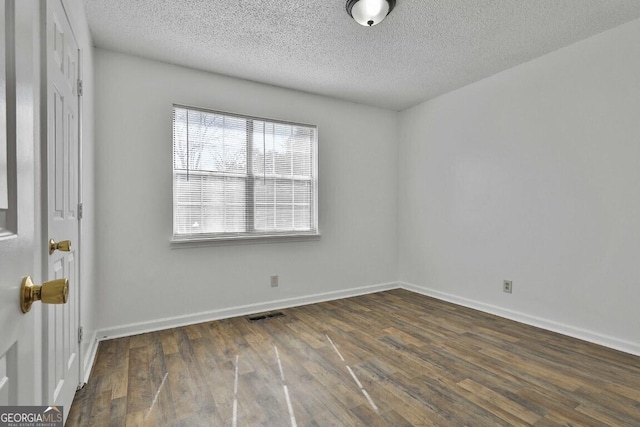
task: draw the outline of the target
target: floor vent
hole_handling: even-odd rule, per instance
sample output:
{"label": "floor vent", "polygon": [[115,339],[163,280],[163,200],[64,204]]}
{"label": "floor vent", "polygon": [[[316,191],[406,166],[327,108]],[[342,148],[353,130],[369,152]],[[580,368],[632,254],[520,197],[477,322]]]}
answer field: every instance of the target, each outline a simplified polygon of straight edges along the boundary
{"label": "floor vent", "polygon": [[255,322],[273,318],[281,317],[285,316],[285,314],[281,312],[272,312],[274,313],[263,314],[246,317],[249,322]]}

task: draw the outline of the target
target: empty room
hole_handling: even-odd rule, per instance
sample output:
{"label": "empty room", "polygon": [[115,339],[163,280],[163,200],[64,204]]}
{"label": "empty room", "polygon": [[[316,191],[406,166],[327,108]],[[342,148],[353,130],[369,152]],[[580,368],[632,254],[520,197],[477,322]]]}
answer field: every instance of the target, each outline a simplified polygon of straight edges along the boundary
{"label": "empty room", "polygon": [[62,426],[639,426],[640,418],[640,2],[633,0],[241,0],[5,0],[2,10],[0,196],[0,426],[38,419]]}

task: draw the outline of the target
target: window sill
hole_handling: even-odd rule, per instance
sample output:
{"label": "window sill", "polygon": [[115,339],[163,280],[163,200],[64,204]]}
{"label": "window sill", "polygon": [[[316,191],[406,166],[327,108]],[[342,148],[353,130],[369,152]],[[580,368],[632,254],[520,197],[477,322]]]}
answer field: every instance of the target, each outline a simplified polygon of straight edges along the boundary
{"label": "window sill", "polygon": [[288,242],[313,241],[321,239],[321,233],[315,234],[298,234],[276,235],[252,236],[240,237],[236,236],[230,237],[206,237],[184,238],[172,238],[170,241],[171,248],[176,249],[202,247],[228,245],[251,244],[258,244]]}

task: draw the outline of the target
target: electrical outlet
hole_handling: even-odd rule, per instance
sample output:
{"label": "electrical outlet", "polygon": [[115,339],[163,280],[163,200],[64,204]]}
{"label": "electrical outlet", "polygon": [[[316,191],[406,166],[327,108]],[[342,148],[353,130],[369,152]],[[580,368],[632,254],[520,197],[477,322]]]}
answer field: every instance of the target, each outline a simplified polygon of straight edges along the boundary
{"label": "electrical outlet", "polygon": [[271,287],[278,287],[279,285],[279,276],[277,275],[272,275],[270,281]]}
{"label": "electrical outlet", "polygon": [[503,283],[503,291],[506,293],[512,293],[512,289],[513,285],[511,280],[504,280]]}

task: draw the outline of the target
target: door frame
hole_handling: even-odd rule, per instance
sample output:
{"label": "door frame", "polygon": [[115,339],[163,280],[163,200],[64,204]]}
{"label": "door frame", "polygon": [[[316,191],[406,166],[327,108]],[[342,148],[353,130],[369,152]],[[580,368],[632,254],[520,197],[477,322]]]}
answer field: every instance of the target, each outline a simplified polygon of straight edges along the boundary
{"label": "door frame", "polygon": [[[78,200],[79,206],[84,207],[83,196],[83,191],[84,187],[83,182],[83,140],[83,128],[82,124],[83,116],[83,93],[79,91],[78,98],[78,126],[77,130],[78,140],[78,168],[77,172],[78,182]],[[78,324],[79,328],[83,328],[83,315],[82,307],[83,289],[82,285],[83,269],[83,211],[78,212],[78,242],[77,246],[78,250],[78,284],[77,289],[79,294],[78,301]],[[78,389],[84,387],[88,378],[85,378],[84,365],[84,361],[85,355],[83,349],[83,343],[86,337],[83,337],[78,344],[79,365],[79,382]],[[83,51],[78,44],[78,62],[77,77],[79,82],[83,82],[83,69],[82,65],[83,57]],[[69,19],[74,36],[77,42],[79,40],[74,30],[74,23]],[[64,7],[65,1],[62,1]]]}
{"label": "door frame", "polygon": [[[77,178],[78,204],[80,210],[83,205],[82,189],[83,191],[83,148],[82,122],[83,114],[83,96],[79,86],[77,86],[78,93],[77,100],[77,130],[76,128],[78,142],[77,165],[76,174]],[[83,213],[79,211],[77,224],[78,232],[77,253],[77,279],[78,305],[77,309],[78,327],[83,329],[82,306],[82,298],[83,294],[82,290],[83,252],[83,236],[82,231]],[[77,58],[78,60],[76,73],[77,79],[76,85],[81,85],[83,80],[82,75],[82,50],[80,47],[78,34],[75,30],[75,24],[69,12],[65,0],[61,0],[62,5],[67,15],[71,30],[78,45]],[[79,383],[77,387],[78,390],[85,385],[84,374],[84,358],[82,342],[84,338],[78,340],[78,375]]]}

